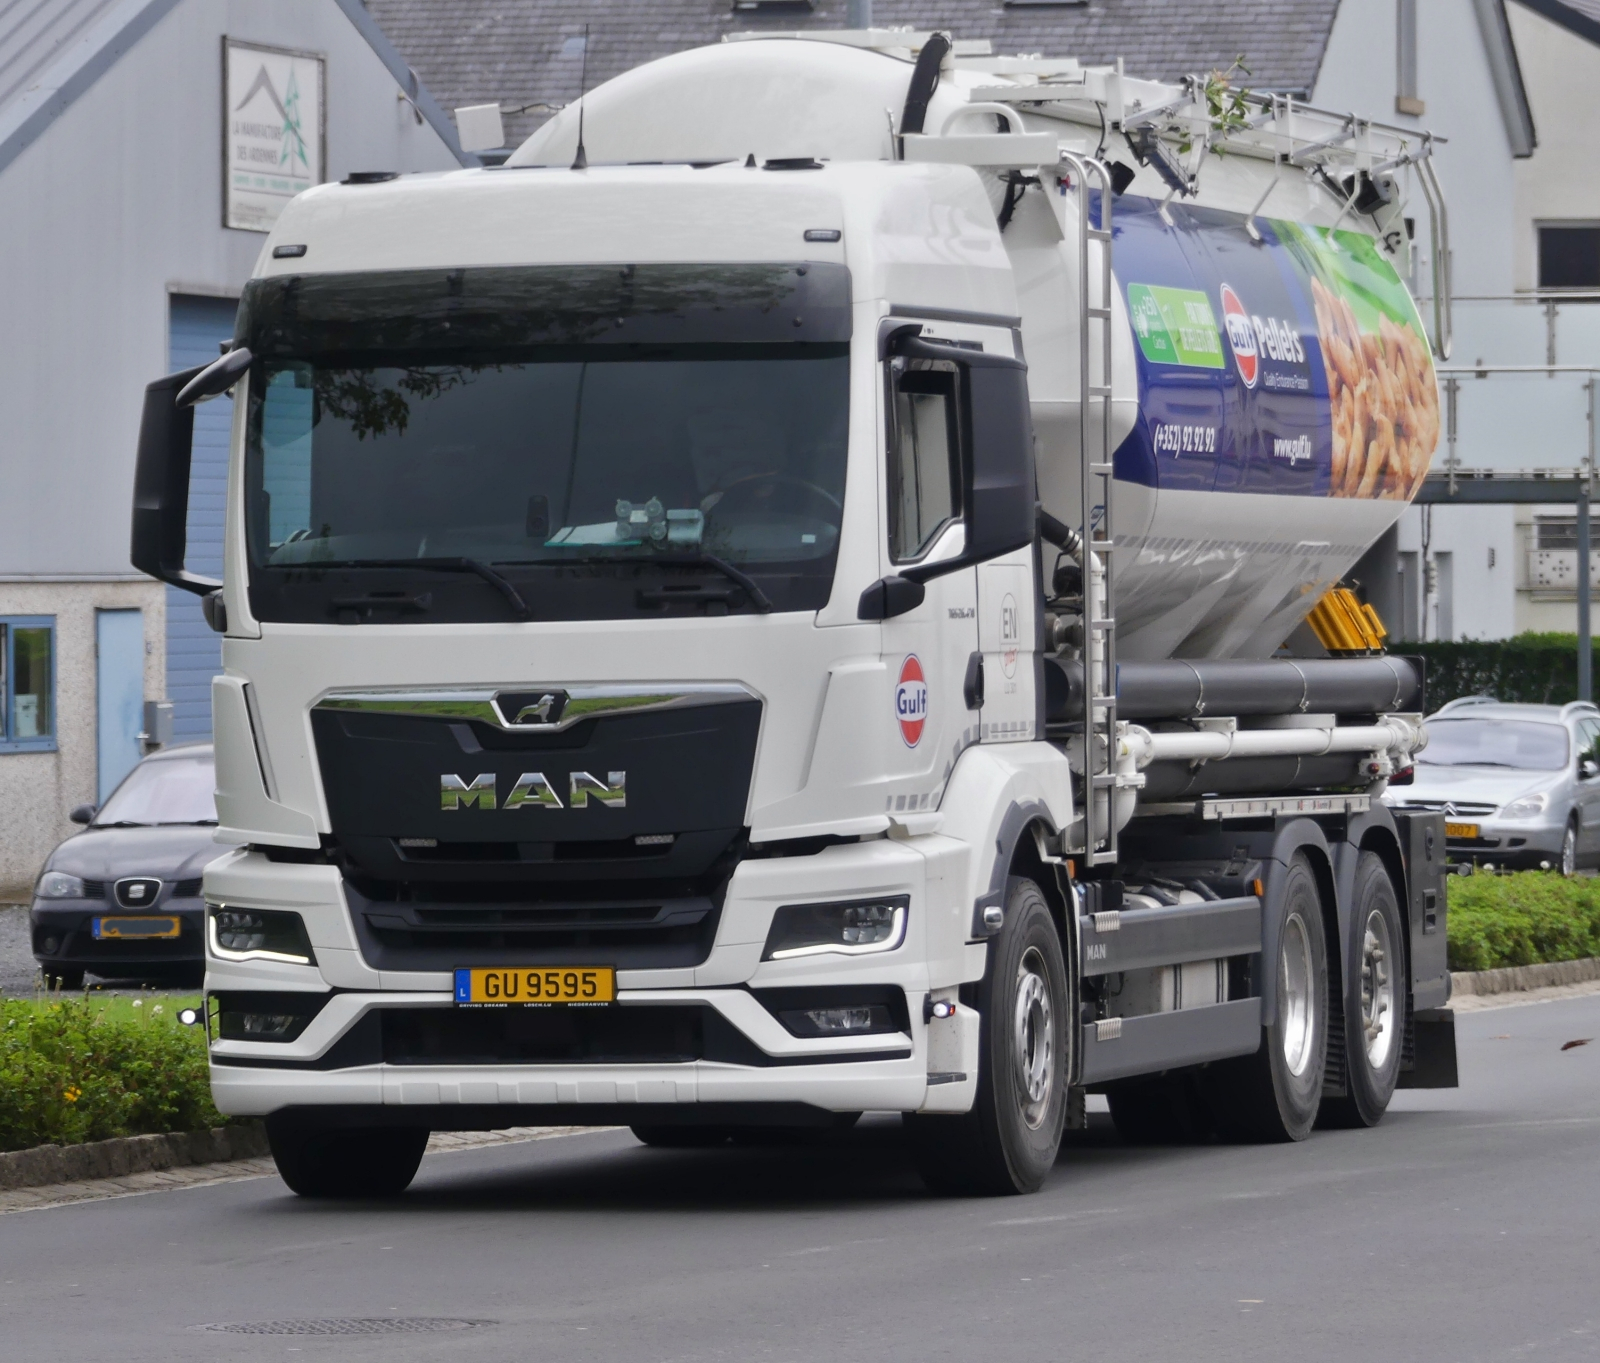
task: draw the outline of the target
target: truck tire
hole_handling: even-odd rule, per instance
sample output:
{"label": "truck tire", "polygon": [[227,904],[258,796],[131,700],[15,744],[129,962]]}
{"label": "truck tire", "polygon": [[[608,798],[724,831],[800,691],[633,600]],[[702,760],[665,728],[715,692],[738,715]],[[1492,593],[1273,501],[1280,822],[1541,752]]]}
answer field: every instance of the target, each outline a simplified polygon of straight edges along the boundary
{"label": "truck tire", "polygon": [[1108,1089],[1106,1094],[1112,1120],[1120,1137],[1130,1145],[1189,1144],[1207,1140],[1214,1132],[1215,1126],[1209,1106],[1193,1075],[1174,1074],[1154,1078],[1120,1082]]}
{"label": "truck tire", "polygon": [[1295,853],[1286,871],[1282,922],[1274,960],[1262,964],[1277,980],[1277,1004],[1274,1021],[1263,1029],[1263,1044],[1254,1054],[1214,1064],[1204,1071],[1205,1092],[1220,1133],[1227,1139],[1254,1142],[1301,1141],[1309,1135],[1318,1113],[1325,1071],[1329,998],[1324,909],[1316,876],[1304,853]]}
{"label": "truck tire", "polygon": [[294,1193],[309,1198],[377,1198],[397,1196],[407,1188],[415,1176],[428,1141],[429,1131],[405,1127],[356,1128],[327,1128],[277,1122],[269,1117],[266,1124],[269,1146],[281,1177]]}
{"label": "truck tire", "polygon": [[1360,1127],[1376,1125],[1386,1110],[1398,1080],[1406,1018],[1404,929],[1397,891],[1380,856],[1366,850],[1359,856],[1352,894],[1352,928],[1344,1004],[1345,1043],[1348,1097],[1324,1099],[1319,1122],[1323,1126]]}
{"label": "truck tire", "polygon": [[906,1125],[920,1174],[934,1192],[957,1195],[1007,1195],[1035,1191],[1049,1174],[1059,1149],[1068,1108],[1069,1051],[1074,1023],[1060,936],[1042,892],[1031,879],[1009,879],[1003,928],[990,945],[987,970],[979,986],[980,1039],[977,1091],[973,1111],[959,1116],[907,1114]]}

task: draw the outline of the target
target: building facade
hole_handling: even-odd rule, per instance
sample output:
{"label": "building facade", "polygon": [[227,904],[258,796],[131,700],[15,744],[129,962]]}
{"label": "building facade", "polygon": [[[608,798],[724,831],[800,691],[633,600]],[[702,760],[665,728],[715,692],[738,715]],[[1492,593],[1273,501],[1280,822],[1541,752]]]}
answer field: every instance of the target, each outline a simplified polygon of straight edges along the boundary
{"label": "building facade", "polygon": [[[442,170],[458,165],[452,126],[358,0],[47,0],[0,27],[0,284],[0,469],[7,487],[0,514],[0,901],[25,899],[44,855],[69,831],[72,806],[100,802],[139,757],[145,701],[172,700],[177,740],[209,737],[209,679],[219,668],[220,644],[201,619],[197,600],[137,575],[128,563],[133,466],[144,384],[170,370],[208,362],[232,333],[233,311],[279,202],[306,184],[365,169]],[[197,412],[191,568],[218,574],[230,406],[225,398]]]}

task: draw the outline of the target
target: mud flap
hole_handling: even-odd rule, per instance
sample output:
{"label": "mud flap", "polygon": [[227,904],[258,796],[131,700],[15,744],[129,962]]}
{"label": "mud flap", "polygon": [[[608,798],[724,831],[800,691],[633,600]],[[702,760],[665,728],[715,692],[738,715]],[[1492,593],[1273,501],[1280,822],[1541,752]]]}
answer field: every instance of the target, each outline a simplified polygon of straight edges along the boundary
{"label": "mud flap", "polygon": [[1423,1089],[1454,1088],[1459,1086],[1454,1013],[1448,1007],[1415,1012],[1409,1019],[1397,1087],[1401,1089]]}

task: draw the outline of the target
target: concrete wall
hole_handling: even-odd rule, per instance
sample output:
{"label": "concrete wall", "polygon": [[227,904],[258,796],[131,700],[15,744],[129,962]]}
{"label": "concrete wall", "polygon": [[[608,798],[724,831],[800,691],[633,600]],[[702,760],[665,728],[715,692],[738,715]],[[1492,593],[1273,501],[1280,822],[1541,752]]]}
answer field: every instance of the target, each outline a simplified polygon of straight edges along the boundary
{"label": "concrete wall", "polygon": [[321,54],[326,58],[326,177],[337,180],[353,169],[444,170],[456,163],[430,126],[419,125],[375,53],[331,0],[182,0],[0,174],[0,434],[0,611],[57,616],[57,752],[0,754],[0,900],[25,896],[45,855],[71,827],[66,810],[95,797],[95,607],[140,605],[146,612],[146,696],[164,697],[165,609],[162,589],[133,572],[127,560],[132,474],[143,386],[168,370],[169,293],[236,298],[253,269],[264,235],[222,228],[222,37]]}
{"label": "concrete wall", "polygon": [[116,582],[0,582],[0,615],[55,616],[57,743],[56,751],[0,753],[0,903],[26,900],[45,856],[60,840],[75,831],[66,814],[74,805],[96,801],[97,774],[96,709],[96,609],[137,607],[144,613],[146,696],[163,695],[165,594],[159,583],[141,580]]}

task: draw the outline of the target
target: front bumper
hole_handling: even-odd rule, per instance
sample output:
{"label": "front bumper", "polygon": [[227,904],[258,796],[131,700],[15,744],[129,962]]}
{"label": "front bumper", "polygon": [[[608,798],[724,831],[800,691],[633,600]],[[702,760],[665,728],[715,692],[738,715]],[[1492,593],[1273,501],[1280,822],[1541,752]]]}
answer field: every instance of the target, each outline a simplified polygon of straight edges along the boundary
{"label": "front bumper", "polygon": [[[966,942],[972,907],[961,902],[965,848],[948,838],[936,837],[838,846],[812,856],[742,863],[729,884],[710,951],[699,965],[618,969],[616,1010],[652,1010],[655,1017],[697,1018],[695,1045],[686,1058],[663,1062],[632,1058],[519,1061],[492,1049],[464,1057],[458,1043],[438,1062],[426,1046],[400,1042],[420,1028],[448,1032],[454,1009],[449,971],[398,971],[376,968],[363,953],[337,869],[327,866],[272,863],[257,853],[237,852],[207,870],[206,897],[238,907],[290,909],[302,915],[316,955],[316,965],[208,960],[208,994],[314,991],[327,1000],[292,1043],[212,1039],[212,1088],[218,1108],[231,1115],[262,1116],[280,1112],[368,1113],[372,1120],[461,1130],[545,1122],[561,1124],[714,1121],[754,1103],[762,1112],[967,1111],[976,1095],[978,1017],[963,1005],[951,1019],[926,1020],[929,997],[956,1001],[961,984],[981,977],[987,948]],[[862,956],[822,955],[763,962],[760,955],[778,905],[902,893],[912,902],[904,943],[894,951]],[[793,1035],[761,999],[765,988],[824,990],[851,986],[893,989],[905,995],[904,1030],[823,1037]]]}
{"label": "front bumper", "polygon": [[1558,862],[1565,829],[1564,823],[1541,824],[1523,820],[1502,820],[1476,818],[1462,821],[1478,824],[1479,836],[1473,839],[1446,838],[1447,853],[1452,860],[1537,863],[1544,860]]}
{"label": "front bumper", "polygon": [[94,919],[130,916],[130,912],[101,901],[74,900],[58,901],[34,901],[29,913],[33,954],[41,967],[49,969],[83,969],[104,976],[123,976],[200,965],[204,958],[204,907],[195,900],[159,903],[136,916],[176,916],[180,921],[180,936],[168,938],[96,938],[93,929]]}

